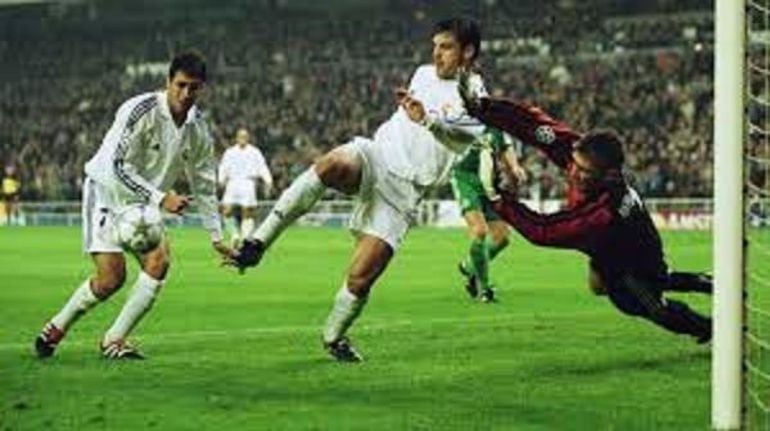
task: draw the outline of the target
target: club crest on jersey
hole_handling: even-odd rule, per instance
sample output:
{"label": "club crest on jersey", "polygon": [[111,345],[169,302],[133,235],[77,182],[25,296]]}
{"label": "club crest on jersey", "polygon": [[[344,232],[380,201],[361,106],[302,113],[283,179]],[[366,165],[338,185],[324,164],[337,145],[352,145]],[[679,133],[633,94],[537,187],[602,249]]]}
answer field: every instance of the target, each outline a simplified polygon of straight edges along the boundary
{"label": "club crest on jersey", "polygon": [[541,125],[536,128],[534,134],[537,141],[543,144],[547,145],[551,144],[556,140],[556,136],[553,128],[547,125]]}

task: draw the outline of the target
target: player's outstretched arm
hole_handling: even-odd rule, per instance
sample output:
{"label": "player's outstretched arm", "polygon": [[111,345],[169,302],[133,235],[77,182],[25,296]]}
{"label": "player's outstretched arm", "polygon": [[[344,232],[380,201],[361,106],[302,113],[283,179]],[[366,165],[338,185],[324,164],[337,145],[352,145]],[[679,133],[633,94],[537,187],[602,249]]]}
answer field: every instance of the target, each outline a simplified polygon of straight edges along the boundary
{"label": "player's outstretched arm", "polygon": [[400,106],[404,109],[408,117],[413,121],[426,127],[440,143],[455,152],[462,152],[476,141],[476,135],[460,127],[454,126],[443,122],[437,118],[428,115],[422,102],[412,97],[406,89],[397,89],[396,96]]}

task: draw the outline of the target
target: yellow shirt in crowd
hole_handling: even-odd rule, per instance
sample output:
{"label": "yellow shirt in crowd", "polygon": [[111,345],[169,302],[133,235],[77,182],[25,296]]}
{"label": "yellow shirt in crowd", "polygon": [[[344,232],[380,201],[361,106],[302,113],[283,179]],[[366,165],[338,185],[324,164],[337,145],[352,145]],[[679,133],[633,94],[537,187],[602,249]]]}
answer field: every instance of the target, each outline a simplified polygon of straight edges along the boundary
{"label": "yellow shirt in crowd", "polygon": [[20,188],[20,182],[13,178],[8,177],[3,179],[2,184],[2,193],[5,195],[12,195],[18,193]]}

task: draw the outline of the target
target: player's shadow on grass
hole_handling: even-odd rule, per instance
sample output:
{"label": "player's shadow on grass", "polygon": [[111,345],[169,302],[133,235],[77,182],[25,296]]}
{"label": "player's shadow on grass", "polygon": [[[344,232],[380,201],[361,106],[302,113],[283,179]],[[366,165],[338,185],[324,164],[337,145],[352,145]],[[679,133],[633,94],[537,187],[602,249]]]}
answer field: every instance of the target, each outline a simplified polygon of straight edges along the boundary
{"label": "player's shadow on grass", "polygon": [[707,363],[711,356],[710,349],[705,348],[697,351],[682,351],[665,353],[652,357],[632,357],[633,353],[629,351],[628,356],[610,358],[590,359],[578,364],[573,362],[560,364],[556,363],[551,363],[534,372],[541,373],[547,373],[552,376],[557,375],[570,376],[574,375],[585,376],[595,376],[610,373],[645,370],[660,370],[668,368],[676,368],[688,363]]}

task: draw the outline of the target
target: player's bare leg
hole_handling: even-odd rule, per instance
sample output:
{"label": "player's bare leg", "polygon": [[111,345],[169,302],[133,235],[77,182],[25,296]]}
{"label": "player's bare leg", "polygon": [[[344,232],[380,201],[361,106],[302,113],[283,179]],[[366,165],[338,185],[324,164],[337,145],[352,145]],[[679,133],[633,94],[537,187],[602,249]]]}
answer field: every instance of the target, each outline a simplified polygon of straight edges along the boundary
{"label": "player's bare leg", "polygon": [[393,255],[393,250],[389,244],[379,238],[370,235],[362,234],[357,241],[347,274],[345,282],[337,294],[331,311],[327,318],[322,337],[325,348],[337,361],[348,362],[357,362],[363,359],[354,349],[345,333],[359,315],[366,304],[371,288],[390,262]]}
{"label": "player's bare leg", "polygon": [[312,209],[316,203],[322,196],[328,187],[330,187],[347,194],[353,194],[357,192],[361,181],[362,163],[358,156],[341,148],[337,148],[322,156],[315,164],[294,180],[290,186],[283,192],[269,214],[252,235],[252,244],[256,251],[258,261],[264,252],[280,234],[298,218]]}
{"label": "player's bare leg", "polygon": [[92,253],[92,257],[95,267],[95,273],[80,284],[64,306],[45,326],[36,339],[35,344],[37,355],[42,358],[51,356],[58,344],[72,325],[89,310],[98,303],[107,299],[124,284],[126,274],[125,265],[125,259],[123,253]]}
{"label": "player's bare leg", "polygon": [[170,251],[168,242],[164,240],[157,248],[141,256],[140,261],[142,269],[122,309],[113,324],[106,332],[101,345],[103,354],[107,359],[142,359],[143,355],[136,349],[126,342],[128,335],[150,309],[164,283],[169,266]]}

